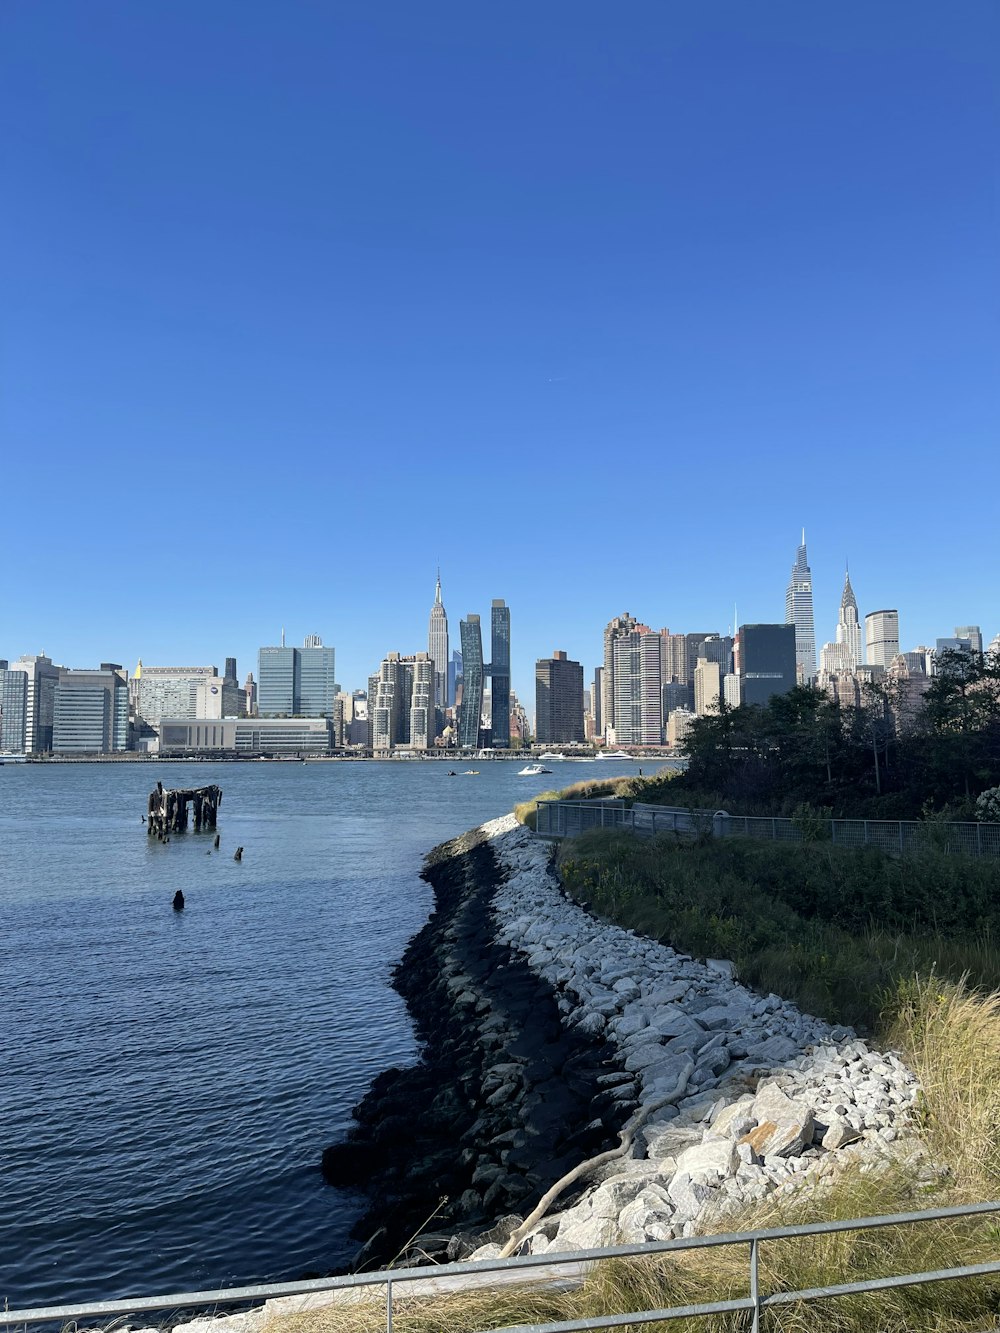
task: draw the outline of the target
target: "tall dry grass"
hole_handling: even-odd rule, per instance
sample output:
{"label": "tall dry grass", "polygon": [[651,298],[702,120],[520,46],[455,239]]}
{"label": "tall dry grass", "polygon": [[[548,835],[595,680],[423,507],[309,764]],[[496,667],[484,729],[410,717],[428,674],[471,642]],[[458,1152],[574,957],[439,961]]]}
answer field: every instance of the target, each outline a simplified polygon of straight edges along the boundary
{"label": "tall dry grass", "polygon": [[980,994],[968,987],[964,978],[953,982],[933,973],[901,987],[891,1010],[888,1040],[900,1050],[922,1083],[924,1121],[922,1135],[934,1160],[945,1163],[952,1172],[955,1192],[964,1198],[984,1200],[1000,1197],[1000,993]]}

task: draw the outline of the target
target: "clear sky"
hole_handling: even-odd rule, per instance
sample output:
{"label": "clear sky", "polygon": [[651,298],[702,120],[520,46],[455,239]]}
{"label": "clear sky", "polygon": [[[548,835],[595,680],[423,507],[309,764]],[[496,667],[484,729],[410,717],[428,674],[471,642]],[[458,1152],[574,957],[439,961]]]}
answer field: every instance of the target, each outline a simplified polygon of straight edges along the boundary
{"label": "clear sky", "polygon": [[343,3],[332,0],[7,0],[0,12],[0,488],[4,557],[0,596],[0,657],[43,650],[67,665],[218,662],[235,652],[243,675],[261,644],[317,632],[336,647],[341,685],[359,687],[385,652],[423,650],[438,561],[455,643],[459,617],[504,596],[512,609],[515,690],[533,707],[533,660],[561,647],[593,669],[606,620],[625,609],[657,628],[726,630],[732,620],[783,620],[785,585],[803,524],[814,573],[818,644],[832,637],[846,556],[862,611],[898,605],[904,648],[972,623],[1000,631],[1000,247],[1000,9],[994,0],[844,0],[825,5],[779,0],[539,0]]}

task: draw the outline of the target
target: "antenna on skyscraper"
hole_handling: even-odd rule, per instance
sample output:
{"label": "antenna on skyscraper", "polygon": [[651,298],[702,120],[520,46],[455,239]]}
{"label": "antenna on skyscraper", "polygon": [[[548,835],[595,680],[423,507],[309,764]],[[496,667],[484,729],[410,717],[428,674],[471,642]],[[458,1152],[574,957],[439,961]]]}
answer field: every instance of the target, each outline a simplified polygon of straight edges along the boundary
{"label": "antenna on skyscraper", "polygon": [[281,634],[281,646],[285,648],[285,629],[282,625]]}

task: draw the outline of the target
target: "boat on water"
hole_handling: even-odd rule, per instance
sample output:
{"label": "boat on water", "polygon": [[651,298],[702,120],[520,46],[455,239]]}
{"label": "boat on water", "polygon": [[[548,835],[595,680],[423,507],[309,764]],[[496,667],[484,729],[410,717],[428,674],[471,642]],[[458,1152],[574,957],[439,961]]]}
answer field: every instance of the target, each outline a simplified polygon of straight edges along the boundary
{"label": "boat on water", "polygon": [[465,770],[462,775],[468,776],[472,776],[479,775],[479,770]]}
{"label": "boat on water", "polygon": [[540,755],[539,758],[542,761],[565,761],[568,757],[562,753],[547,752]]}
{"label": "boat on water", "polygon": [[598,753],[595,758],[601,760],[633,761],[633,757],[631,755],[619,750],[620,751],[607,753],[603,752]]}
{"label": "boat on water", "polygon": [[23,764],[27,762],[27,757],[22,754],[10,753],[12,754],[0,754],[0,764]]}
{"label": "boat on water", "polygon": [[539,763],[530,763],[518,772],[518,776],[534,776],[546,774],[551,774],[552,770]]}

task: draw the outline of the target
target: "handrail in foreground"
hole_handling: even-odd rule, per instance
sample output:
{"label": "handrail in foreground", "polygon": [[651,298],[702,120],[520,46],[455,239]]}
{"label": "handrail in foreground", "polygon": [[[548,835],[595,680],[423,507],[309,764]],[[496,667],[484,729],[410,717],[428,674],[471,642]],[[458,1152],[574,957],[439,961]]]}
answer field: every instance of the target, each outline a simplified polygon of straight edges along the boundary
{"label": "handrail in foreground", "polygon": [[1000,1201],[980,1204],[693,1237],[633,1245],[522,1256],[504,1260],[488,1260],[345,1275],[337,1277],[125,1299],[0,1311],[0,1327],[242,1303],[266,1299],[363,1287],[385,1287],[386,1333],[392,1333],[393,1290],[402,1283],[472,1274],[483,1278],[487,1288],[489,1274],[574,1264],[589,1264],[606,1259],[642,1257],[739,1244],[749,1246],[749,1296],[725,1301],[552,1323],[511,1326],[493,1333],[591,1333],[633,1325],[730,1312],[753,1312],[752,1333],[759,1333],[761,1312],[775,1306],[1000,1272],[1000,1261],[867,1280],[860,1282],[762,1295],[759,1288],[759,1251],[761,1244],[788,1239],[1000,1213]]}

